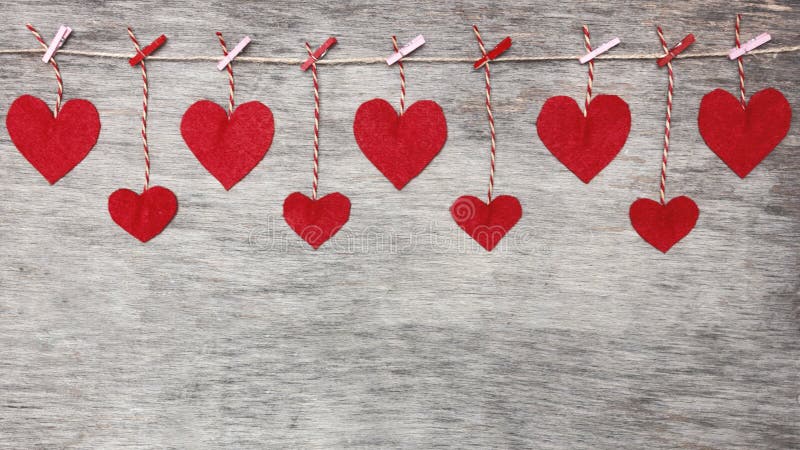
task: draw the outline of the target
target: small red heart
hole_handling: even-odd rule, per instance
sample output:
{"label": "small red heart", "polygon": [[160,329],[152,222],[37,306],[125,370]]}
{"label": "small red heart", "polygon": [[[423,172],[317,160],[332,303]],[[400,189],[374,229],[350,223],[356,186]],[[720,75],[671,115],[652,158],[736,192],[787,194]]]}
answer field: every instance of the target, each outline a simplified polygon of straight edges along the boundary
{"label": "small red heart", "polygon": [[263,158],[271,146],[274,133],[274,123],[273,116],[269,108],[260,102],[254,101],[239,105],[229,118],[225,109],[215,103],[207,100],[201,100],[190,106],[184,114],[181,123],[181,133],[187,145],[204,167],[223,185],[226,190],[230,189],[249,173]]}
{"label": "small red heart", "polygon": [[744,109],[739,100],[727,91],[721,89],[717,89],[705,95],[702,99],[698,116],[699,130],[707,145],[741,178],[746,177],[780,142],[787,135],[791,121],[791,108],[785,97],[777,89],[769,88],[753,94]]}
{"label": "small red heart", "polygon": [[108,201],[108,209],[113,221],[130,234],[143,242],[147,242],[160,233],[170,223],[177,211],[177,199],[173,192],[166,188],[159,186],[154,186],[146,190],[140,195],[128,189],[119,189],[110,195]]}
{"label": "small red heart", "polygon": [[542,142],[555,157],[585,183],[588,183],[614,159],[626,142],[631,126],[631,115],[627,103],[616,95],[600,95],[591,100],[585,116],[576,102],[572,98],[565,96],[550,97],[545,103],[537,119],[537,132]]}
{"label": "small red heart", "polygon": [[286,198],[283,207],[284,218],[288,225],[303,239],[315,249],[319,247],[339,231],[349,219],[351,205],[349,199],[341,193],[334,192],[314,201],[300,192],[294,192]]}
{"label": "small red heart", "polygon": [[693,200],[685,196],[680,196],[672,199],[665,205],[650,199],[641,198],[632,203],[629,213],[632,226],[643,239],[661,252],[665,253],[693,229],[699,216],[699,209]]}
{"label": "small red heart", "polygon": [[63,104],[57,118],[42,99],[29,95],[22,95],[13,102],[6,117],[6,125],[11,139],[21,154],[47,179],[50,184],[54,184],[84,159],[97,141],[100,130],[100,121],[98,112],[91,102],[81,99],[72,99]]}
{"label": "small red heart", "polygon": [[386,100],[376,98],[362,104],[357,110],[353,127],[356,141],[364,154],[387,179],[399,190],[422,171],[441,150],[447,138],[447,127],[445,117],[441,108],[436,102],[428,100],[419,101],[413,104],[400,116]]}
{"label": "small red heart", "polygon": [[488,205],[474,196],[461,196],[450,207],[451,214],[456,223],[476,241],[488,251],[492,251],[499,242],[515,225],[521,217],[522,209],[518,199],[509,195],[503,195],[493,199]]}

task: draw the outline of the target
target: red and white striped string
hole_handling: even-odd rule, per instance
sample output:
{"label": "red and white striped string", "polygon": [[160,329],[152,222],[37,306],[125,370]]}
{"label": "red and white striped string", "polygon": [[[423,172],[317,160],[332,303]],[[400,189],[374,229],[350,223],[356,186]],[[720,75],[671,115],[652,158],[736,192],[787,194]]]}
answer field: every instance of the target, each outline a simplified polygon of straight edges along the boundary
{"label": "red and white striped string", "polygon": [[[593,59],[588,62],[588,81],[585,100],[584,116],[588,115],[587,114],[592,95],[592,90],[594,75],[594,61]],[[585,24],[583,27],[584,41],[585,48],[587,52],[591,52],[592,48],[590,42],[590,34],[587,26]]]}
{"label": "red and white striped string", "polygon": [[[147,72],[145,60],[144,57],[140,62],[143,86],[143,92],[142,113],[141,117],[142,123],[141,132],[145,162],[145,177],[144,192],[149,188],[150,176],[150,160],[147,133],[147,123],[148,101],[149,94]],[[128,26],[127,31],[137,53],[142,53],[139,43],[134,34],[132,29]]]}
{"label": "red and white striped string", "polygon": [[[666,174],[669,148],[671,120],[671,112],[673,104],[674,82],[674,75],[672,62],[668,62],[667,65],[669,85],[668,88],[667,105],[665,125],[664,144],[662,158],[660,185],[660,201],[663,206],[665,203],[665,192]],[[667,42],[664,37],[661,27],[657,25],[657,31],[662,47],[664,54],[669,54],[669,50]]]}
{"label": "red and white striped string", "polygon": [[[235,88],[233,71],[232,66],[232,61],[226,65],[228,74],[229,84],[229,91],[228,114],[229,118],[232,115],[235,108],[234,97]],[[228,56],[228,50],[226,44],[224,40],[221,32],[215,32],[218,38],[223,52],[223,56]]]}
{"label": "red and white striped string", "polygon": [[[491,137],[491,157],[490,174],[488,190],[488,200],[491,204],[493,194],[494,184],[494,179],[496,160],[496,136],[494,119],[492,110],[491,95],[491,74],[488,60],[484,65],[486,93],[486,107],[487,111]],[[487,57],[487,52],[477,26],[473,25],[473,30],[483,57]]]}
{"label": "red and white striped string", "polygon": [[[746,108],[745,78],[743,63],[743,54],[737,58],[738,60],[738,69],[740,85],[740,101],[742,108]],[[741,14],[737,14],[735,24],[735,44],[737,48],[741,48],[740,35],[740,28]]]}
{"label": "red and white striped string", "polygon": [[[57,82],[57,95],[54,113],[54,117],[57,117],[60,111],[63,95],[63,82],[59,67],[55,59],[55,56],[51,57],[49,62],[54,70]],[[48,49],[48,46],[38,32],[29,22],[26,26],[32,33],[45,51]]]}
{"label": "red and white striped string", "polygon": [[[399,69],[401,85],[400,108],[400,115],[404,114],[405,110],[406,83],[404,67],[403,68],[402,58],[397,62]],[[392,40],[394,51],[398,53],[399,49],[397,41],[396,36],[392,36]]]}
{"label": "red and white striped string", "polygon": [[319,173],[319,128],[320,106],[319,88],[317,70],[317,58],[313,57],[313,52],[309,44],[306,41],[305,46],[309,56],[314,60],[311,66],[313,83],[315,105],[314,116],[314,145],[313,168],[312,193],[312,201],[317,199]]}

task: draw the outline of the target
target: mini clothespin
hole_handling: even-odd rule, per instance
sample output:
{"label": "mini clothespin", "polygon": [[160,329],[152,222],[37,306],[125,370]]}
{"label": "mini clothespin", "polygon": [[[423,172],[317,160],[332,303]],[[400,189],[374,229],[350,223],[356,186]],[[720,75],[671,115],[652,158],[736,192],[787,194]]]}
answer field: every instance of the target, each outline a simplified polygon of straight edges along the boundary
{"label": "mini clothespin", "polygon": [[250,36],[246,36],[231,50],[230,50],[226,56],[218,62],[217,67],[218,70],[223,70],[251,41]]}
{"label": "mini clothespin", "polygon": [[620,38],[616,37],[608,42],[596,48],[590,52],[583,56],[579,58],[580,64],[585,64],[600,55],[606,52],[617,45],[621,43]]}
{"label": "mini clothespin", "polygon": [[326,41],[315,50],[305,61],[301,66],[301,71],[306,71],[315,62],[322,58],[326,53],[337,41],[335,37],[329,37]]}
{"label": "mini clothespin", "polygon": [[55,53],[63,44],[72,31],[70,27],[63,25],[61,25],[58,31],[52,40],[45,53],[42,59],[43,62],[48,63]]}
{"label": "mini clothespin", "polygon": [[150,44],[148,45],[131,58],[130,57],[129,62],[130,66],[135,66],[141,62],[144,58],[148,56],[165,43],[167,39],[165,35],[162,34]]}
{"label": "mini clothespin", "polygon": [[425,38],[421,35],[419,35],[407,43],[396,52],[389,56],[386,60],[387,64],[390,66],[399,61],[402,57],[406,56],[424,44],[425,44]]}
{"label": "mini clothespin", "polygon": [[657,60],[659,67],[662,67],[669,63],[679,54],[695,42],[695,38],[693,34],[689,33],[686,37],[673,47],[669,51],[666,55],[662,57]]}
{"label": "mini clothespin", "polygon": [[763,33],[741,45],[741,47],[736,47],[731,49],[728,56],[730,60],[736,59],[751,51],[764,44],[771,40],[771,35],[767,33]]}
{"label": "mini clothespin", "polygon": [[510,37],[506,37],[494,48],[490,51],[483,57],[478,60],[476,60],[473,66],[475,70],[476,69],[480,68],[488,62],[497,58],[510,48],[512,44],[512,41]]}

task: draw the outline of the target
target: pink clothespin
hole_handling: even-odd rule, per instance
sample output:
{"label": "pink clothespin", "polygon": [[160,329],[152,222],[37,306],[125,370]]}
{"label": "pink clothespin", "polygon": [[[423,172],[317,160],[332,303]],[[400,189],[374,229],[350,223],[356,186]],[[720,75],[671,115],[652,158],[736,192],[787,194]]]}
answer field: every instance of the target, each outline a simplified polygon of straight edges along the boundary
{"label": "pink clothespin", "polygon": [[670,62],[679,54],[695,42],[695,38],[693,34],[690,33],[681,41],[669,50],[667,54],[657,60],[658,65],[662,67]]}
{"label": "pink clothespin", "polygon": [[598,56],[606,52],[617,45],[621,43],[620,38],[616,37],[608,42],[596,48],[587,54],[579,58],[580,63],[584,64],[592,60]]}
{"label": "pink clothespin", "polygon": [[136,55],[129,59],[130,66],[134,66],[140,63],[144,58],[148,56],[165,43],[167,38],[163,33],[159,37],[136,54]]}
{"label": "pink clothespin", "polygon": [[751,51],[760,46],[771,40],[771,36],[767,33],[763,33],[741,45],[741,47],[736,47],[731,49],[728,56],[730,60],[736,59]]}
{"label": "pink clothespin", "polygon": [[425,40],[422,35],[418,35],[402,47],[396,52],[389,56],[386,60],[387,64],[390,66],[397,62],[403,57],[409,54],[424,44],[425,44]]}
{"label": "pink clothespin", "polygon": [[48,63],[57,50],[61,47],[69,35],[71,34],[72,30],[69,26],[61,25],[58,31],[54,37],[42,58],[42,62]]}
{"label": "pink clothespin", "polygon": [[231,50],[230,50],[226,56],[217,63],[217,69],[221,71],[229,64],[230,64],[235,57],[251,42],[250,36],[246,36]]}
{"label": "pink clothespin", "polygon": [[326,53],[337,41],[335,37],[329,37],[324,43],[313,52],[311,56],[309,56],[301,66],[301,70],[305,71],[315,62],[323,57]]}

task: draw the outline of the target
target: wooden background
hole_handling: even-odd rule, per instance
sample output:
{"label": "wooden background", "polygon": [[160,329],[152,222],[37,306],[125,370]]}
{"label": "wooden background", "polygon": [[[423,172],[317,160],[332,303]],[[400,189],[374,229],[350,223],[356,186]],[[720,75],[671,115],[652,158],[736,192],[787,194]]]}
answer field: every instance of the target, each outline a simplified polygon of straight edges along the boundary
{"label": "wooden background", "polygon": [[[226,77],[209,62],[152,62],[150,131],[154,184],[170,188],[179,196],[179,214],[165,232],[144,246],[117,227],[107,215],[106,197],[120,186],[139,190],[144,178],[139,136],[140,74],[122,59],[61,55],[66,98],[89,98],[101,112],[102,130],[97,146],[75,170],[52,187],[17,152],[5,132],[0,133],[0,447],[107,447],[307,447],[772,448],[800,448],[800,250],[798,52],[746,57],[749,93],[771,86],[784,92],[795,112],[790,135],[743,181],[705,146],[695,125],[701,95],[717,87],[737,91],[736,64],[723,57],[679,60],[667,196],[690,195],[702,210],[695,230],[665,256],[643,242],[629,225],[628,206],[638,197],[657,198],[667,78],[653,61],[598,61],[594,92],[621,95],[630,104],[634,123],[624,151],[589,185],[583,184],[551,156],[535,135],[535,119],[546,98],[556,95],[584,96],[587,69],[574,61],[498,63],[493,66],[498,142],[497,193],[517,195],[523,204],[524,216],[497,250],[487,254],[453,224],[447,208],[461,194],[486,195],[489,143],[481,75],[468,64],[408,63],[408,100],[435,99],[446,112],[450,135],[442,153],[400,193],[361,154],[352,135],[352,120],[359,104],[376,96],[398,104],[398,72],[383,65],[322,66],[321,193],[343,191],[353,203],[351,219],[337,237],[315,252],[290,231],[281,218],[282,199],[295,190],[310,192],[313,112],[311,77],[294,66],[237,63],[237,101],[261,100],[276,117],[276,138],[265,160],[229,193],[199,165],[179,136],[179,122],[188,105],[201,98],[226,102]],[[316,45],[332,34],[341,40],[328,59],[388,55],[393,33],[403,42],[422,32],[429,42],[415,56],[478,56],[470,25],[478,24],[490,46],[510,34],[515,42],[507,56],[582,54],[581,24],[589,24],[595,46],[619,35],[624,42],[614,53],[655,53],[660,50],[654,24],[662,23],[670,43],[693,31],[698,40],[690,52],[720,51],[732,47],[734,13],[743,12],[743,38],[770,31],[774,47],[800,43],[800,12],[797,1],[559,2],[384,1],[370,4],[345,0],[316,2],[74,1],[57,4],[27,0],[1,3],[0,49],[37,47],[23,23],[31,21],[49,39],[62,22],[75,28],[64,50],[133,53],[124,26],[131,25],[145,44],[164,32],[170,37],[158,56],[220,55],[214,31],[223,31],[231,46],[247,33],[254,39],[244,55],[301,58],[305,39]],[[35,55],[0,55],[0,116],[17,96],[29,92],[53,104],[55,83],[52,71]]]}

